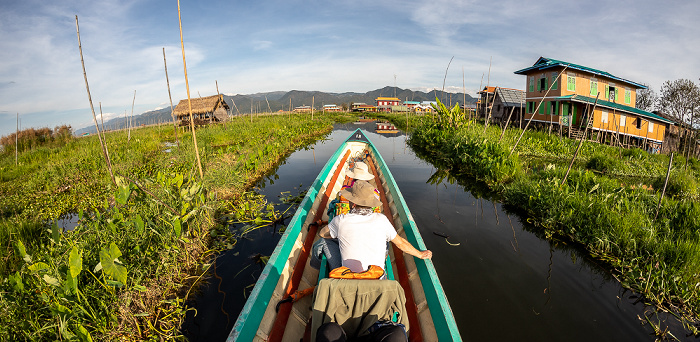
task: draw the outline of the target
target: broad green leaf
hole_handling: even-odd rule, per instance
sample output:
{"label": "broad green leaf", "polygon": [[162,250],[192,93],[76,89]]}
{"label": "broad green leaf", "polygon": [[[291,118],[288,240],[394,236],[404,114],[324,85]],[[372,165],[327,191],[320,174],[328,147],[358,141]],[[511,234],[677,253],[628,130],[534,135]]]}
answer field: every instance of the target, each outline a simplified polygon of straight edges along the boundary
{"label": "broad green leaf", "polygon": [[135,226],[137,230],[140,234],[143,234],[145,229],[145,224],[143,220],[140,215],[136,215],[133,220]]}
{"label": "broad green leaf", "polygon": [[22,242],[18,240],[16,243],[16,247],[19,255],[26,263],[31,263],[32,261],[31,256],[26,253],[26,251],[25,247]]}
{"label": "broad green leaf", "polygon": [[74,246],[71,251],[69,257],[69,270],[71,277],[75,278],[79,275],[82,270],[82,256],[80,252],[78,250],[76,246]]}
{"label": "broad green leaf", "polygon": [[24,290],[24,286],[22,280],[22,278],[19,272],[17,272],[13,275],[9,275],[8,278],[14,290],[19,292]]}
{"label": "broad green leaf", "polygon": [[63,288],[66,293],[69,294],[73,294],[77,293],[77,279],[68,275],[67,275],[66,279],[63,284]]}
{"label": "broad green leaf", "polygon": [[109,249],[103,248],[100,252],[100,260],[104,273],[125,285],[127,278],[127,268],[117,259],[122,255],[120,251],[113,241],[110,245]]}
{"label": "broad green leaf", "polygon": [[172,222],[175,235],[178,239],[181,235],[181,233],[182,227],[180,219],[176,218],[174,218]]}
{"label": "broad green leaf", "polygon": [[51,228],[51,235],[54,243],[57,244],[60,242],[60,238],[59,227],[56,221],[54,221]]}
{"label": "broad green leaf", "polygon": [[62,315],[67,315],[71,313],[72,311],[67,307],[58,303],[56,303],[52,310],[55,313]]}
{"label": "broad green leaf", "polygon": [[47,283],[54,286],[60,286],[60,282],[54,277],[53,277],[46,274],[43,276],[43,280]]}
{"label": "broad green leaf", "polygon": [[46,264],[42,262],[38,262],[34,264],[28,266],[28,269],[34,273],[37,273],[41,271],[46,271],[50,269],[50,267]]}
{"label": "broad green leaf", "polygon": [[93,272],[93,273],[97,273],[101,271],[102,269],[102,264],[101,262],[99,263],[94,267]]}
{"label": "broad green leaf", "polygon": [[93,340],[90,334],[84,326],[78,323],[76,326],[77,330],[76,333],[82,342],[92,342]]}
{"label": "broad green leaf", "polygon": [[122,285],[124,284],[118,281],[117,281],[106,279],[105,282],[108,286],[120,287],[124,286]]}
{"label": "broad green leaf", "polygon": [[134,285],[133,288],[138,291],[142,292],[146,292],[147,290],[148,289],[144,286],[140,285]]}
{"label": "broad green leaf", "polygon": [[130,187],[126,186],[122,186],[117,189],[117,193],[115,194],[115,198],[116,202],[123,205],[126,204],[131,193],[131,191]]}

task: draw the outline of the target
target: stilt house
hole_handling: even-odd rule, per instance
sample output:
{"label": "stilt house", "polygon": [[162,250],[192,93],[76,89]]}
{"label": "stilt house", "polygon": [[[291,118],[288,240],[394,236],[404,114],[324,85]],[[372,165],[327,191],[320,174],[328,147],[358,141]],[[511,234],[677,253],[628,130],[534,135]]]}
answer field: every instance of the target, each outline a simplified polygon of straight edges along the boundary
{"label": "stilt house", "polygon": [[[665,131],[674,123],[653,113],[635,108],[637,89],[646,89],[644,85],[615,76],[607,72],[550,58],[540,57],[533,66],[516,71],[515,74],[526,75],[526,110],[523,118],[556,129],[560,129],[570,135],[579,136],[587,126],[592,138],[603,143],[618,144],[628,147],[638,147],[653,152],[658,152],[664,143]],[[592,108],[597,98],[597,105]]]}
{"label": "stilt house", "polygon": [[[228,119],[229,106],[223,99],[222,95],[215,95],[201,98],[191,98],[191,104],[192,114],[195,125],[204,125],[215,122],[221,122]],[[190,114],[188,100],[184,99],[179,102],[174,111],[180,126],[189,125],[190,121]]]}

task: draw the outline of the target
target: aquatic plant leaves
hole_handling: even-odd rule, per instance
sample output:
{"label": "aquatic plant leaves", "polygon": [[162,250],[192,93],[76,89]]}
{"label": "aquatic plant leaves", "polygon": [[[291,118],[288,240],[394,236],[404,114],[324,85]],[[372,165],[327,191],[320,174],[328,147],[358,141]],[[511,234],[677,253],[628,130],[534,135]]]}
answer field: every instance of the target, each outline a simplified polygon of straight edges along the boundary
{"label": "aquatic plant leaves", "polygon": [[45,263],[41,262],[38,262],[28,266],[28,268],[31,272],[36,273],[43,271],[47,271],[51,268]]}
{"label": "aquatic plant leaves", "polygon": [[176,218],[174,218],[172,222],[175,235],[178,239],[181,235],[182,227],[180,219]]}
{"label": "aquatic plant leaves", "polygon": [[131,194],[131,188],[127,186],[125,187],[119,187],[116,192],[115,197],[116,202],[120,204],[124,205],[127,203],[128,199]]}
{"label": "aquatic plant leaves", "polygon": [[75,278],[79,275],[82,270],[82,255],[78,250],[76,246],[74,246],[71,251],[69,255],[69,272],[71,277]]}
{"label": "aquatic plant leaves", "polygon": [[117,280],[123,284],[125,284],[127,279],[127,269],[118,259],[122,254],[119,249],[113,241],[110,245],[109,249],[103,247],[100,251],[100,264],[104,273],[110,277]]}
{"label": "aquatic plant leaves", "polygon": [[26,253],[26,251],[25,247],[22,242],[18,240],[16,243],[16,246],[18,254],[26,263],[31,263],[32,261],[31,256]]}
{"label": "aquatic plant leaves", "polygon": [[43,280],[50,285],[58,287],[59,285],[60,287],[60,282],[54,277],[53,277],[46,274],[43,276]]}
{"label": "aquatic plant leaves", "polygon": [[24,290],[24,286],[21,275],[20,275],[19,271],[14,274],[9,275],[8,278],[9,281],[14,290],[20,292]]}
{"label": "aquatic plant leaves", "polygon": [[80,324],[76,324],[76,333],[80,340],[84,342],[92,342],[93,340],[90,334],[84,326]]}
{"label": "aquatic plant leaves", "polygon": [[57,244],[60,242],[60,236],[59,229],[58,225],[56,221],[54,221],[51,228],[51,234],[53,242]]}
{"label": "aquatic plant leaves", "polygon": [[143,234],[145,230],[145,224],[141,216],[140,215],[136,215],[133,219],[133,222],[137,230],[140,234]]}

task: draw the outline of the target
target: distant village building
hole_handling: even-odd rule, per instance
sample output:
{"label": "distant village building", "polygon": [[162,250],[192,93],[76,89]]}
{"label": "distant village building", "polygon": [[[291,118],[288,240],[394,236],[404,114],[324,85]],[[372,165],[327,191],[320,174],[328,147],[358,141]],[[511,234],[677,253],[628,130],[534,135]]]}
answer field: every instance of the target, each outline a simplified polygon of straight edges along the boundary
{"label": "distant village building", "polygon": [[351,106],[351,111],[364,112],[375,112],[377,111],[377,107],[372,105],[369,105],[365,103],[352,103]]}
{"label": "distant village building", "polygon": [[493,86],[485,86],[478,94],[480,95],[479,99],[477,103],[478,109],[478,116],[481,118],[486,118],[491,109],[494,100],[495,92],[497,87]]}
{"label": "distant village building", "polygon": [[646,89],[644,85],[618,77],[604,71],[553,59],[541,57],[531,66],[514,72],[526,76],[526,108],[523,120],[532,118],[533,122],[543,125],[555,126],[566,131],[570,135],[578,136],[587,126],[590,131],[597,133],[595,140],[612,144],[620,144],[627,147],[636,146],[652,152],[659,152],[664,142],[665,132],[674,122],[653,113],[635,108],[637,89]]}
{"label": "distant village building", "polygon": [[342,109],[338,106],[334,104],[323,105],[323,111],[326,112],[340,112]]}
{"label": "distant village building", "polygon": [[312,108],[310,107],[312,106],[305,105],[301,105],[303,106],[299,106],[295,107],[293,111],[296,112],[300,112],[305,113],[303,112],[308,112],[310,113]]}
{"label": "distant village building", "polygon": [[525,110],[525,92],[522,90],[496,87],[492,108],[490,110],[491,120],[495,122],[506,122],[510,116],[510,122],[519,122]]}
{"label": "distant village building", "polygon": [[398,98],[394,97],[378,97],[374,100],[376,101],[376,106],[378,111],[390,112],[391,111],[393,106],[399,106],[401,101]]}
{"label": "distant village building", "polygon": [[193,98],[188,101],[187,99],[181,100],[175,108],[174,113],[180,126],[189,125],[190,123],[190,102],[193,120],[195,125],[205,125],[210,123],[226,121],[228,118],[229,107],[220,94],[211,96],[200,98]]}
{"label": "distant village building", "polygon": [[422,101],[421,103],[417,104],[414,108],[414,112],[419,113],[430,113],[434,112],[432,105],[437,105],[437,101]]}

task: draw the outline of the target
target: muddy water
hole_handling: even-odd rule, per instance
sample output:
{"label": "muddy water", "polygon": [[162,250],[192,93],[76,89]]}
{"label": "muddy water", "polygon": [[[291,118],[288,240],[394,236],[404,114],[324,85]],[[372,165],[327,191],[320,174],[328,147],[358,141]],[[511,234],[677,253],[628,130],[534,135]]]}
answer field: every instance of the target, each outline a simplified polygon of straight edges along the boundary
{"label": "muddy water", "polygon": [[[621,288],[617,281],[578,250],[561,242],[554,242],[539,236],[526,220],[501,205],[465,190],[474,188],[449,181],[450,177],[436,177],[436,169],[415,156],[405,144],[405,136],[398,134],[381,135],[374,133],[374,123],[337,125],[327,140],[316,143],[312,148],[295,152],[270,176],[259,184],[259,191],[274,203],[285,190],[295,193],[311,184],[331,154],[357,127],[365,129],[387,163],[416,221],[427,247],[434,252],[433,260],[464,341],[654,341],[650,327],[642,325],[640,319],[647,310],[641,303],[635,304],[636,295]],[[191,341],[224,341],[263,267],[257,256],[271,254],[281,235],[276,227],[252,232],[232,249],[219,256],[216,262],[216,274],[191,303],[197,309],[189,314],[182,330]],[[682,340],[685,336],[676,323],[670,323],[674,335]]]}

